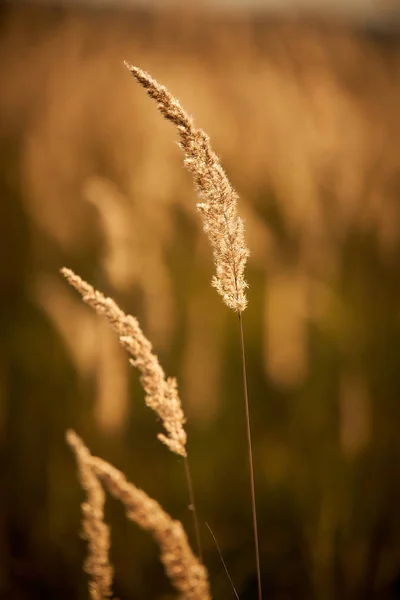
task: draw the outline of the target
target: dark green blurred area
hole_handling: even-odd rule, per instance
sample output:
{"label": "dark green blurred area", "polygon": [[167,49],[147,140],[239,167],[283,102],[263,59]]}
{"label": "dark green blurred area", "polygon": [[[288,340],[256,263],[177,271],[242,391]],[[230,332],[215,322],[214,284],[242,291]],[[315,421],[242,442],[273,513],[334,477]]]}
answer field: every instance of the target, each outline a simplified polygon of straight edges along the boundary
{"label": "dark green blurred area", "polygon": [[[74,460],[65,443],[65,429],[73,427],[94,453],[111,462],[185,525],[193,540],[183,464],[155,439],[161,427],[144,403],[137,376],[106,326],[87,310],[58,274],[62,265],[70,267],[139,318],[169,376],[177,375],[188,420],[189,453],[201,519],[212,526],[242,600],[256,596],[237,317],[227,312],[209,284],[213,271],[209,249],[199,225],[192,184],[182,165],[175,134],[121,66],[122,58],[139,64],[169,87],[210,135],[239,194],[252,255],[249,267],[249,308],[244,315],[265,599],[400,599],[400,286],[400,167],[400,42],[397,36],[350,30],[337,24],[219,17],[188,11],[167,14],[107,12],[30,6],[2,7],[0,16],[0,437],[2,444],[0,494],[0,597],[6,599],[87,598],[87,580],[82,570],[86,546],[79,537],[81,492]],[[174,598],[152,540],[125,519],[122,508],[110,500],[106,512],[111,526],[116,598]],[[211,536],[202,523],[204,550],[215,599],[233,597]]]}

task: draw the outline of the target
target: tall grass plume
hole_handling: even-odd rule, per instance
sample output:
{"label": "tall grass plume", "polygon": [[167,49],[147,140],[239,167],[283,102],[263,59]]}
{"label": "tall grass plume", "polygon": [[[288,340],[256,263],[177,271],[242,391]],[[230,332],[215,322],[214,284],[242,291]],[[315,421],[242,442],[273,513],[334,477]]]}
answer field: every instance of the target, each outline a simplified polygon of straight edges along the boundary
{"label": "tall grass plume", "polygon": [[[109,591],[112,573],[108,561],[108,545],[103,548],[101,541],[103,537],[102,530],[106,527],[103,522],[103,511],[99,512],[97,497],[103,485],[110,494],[125,506],[127,518],[152,535],[160,550],[160,558],[169,579],[182,598],[189,600],[211,600],[207,571],[192,551],[182,525],[163,510],[159,503],[149,497],[146,493],[127,481],[123,473],[102,459],[93,456],[78,435],[70,429],[67,433],[67,441],[75,453],[79,466],[82,485],[86,488],[96,488],[96,493],[88,494],[88,500],[84,506],[84,531],[89,527],[91,538],[98,539],[97,543],[89,542],[89,554],[86,564],[92,566],[90,573],[92,577],[90,584],[92,600],[105,600],[111,595]],[[91,479],[90,487],[86,482]]]}
{"label": "tall grass plume", "polygon": [[255,485],[248,390],[242,315],[247,305],[246,290],[248,286],[244,276],[245,266],[250,253],[245,241],[243,221],[237,213],[237,204],[238,196],[231,184],[212,146],[208,135],[201,129],[195,127],[193,120],[167,88],[159,83],[144,70],[125,62],[125,65],[151,98],[157,102],[158,109],[164,117],[176,126],[180,139],[180,146],[185,155],[184,164],[192,174],[198,194],[202,201],[196,205],[202,217],[203,227],[212,247],[216,273],[212,280],[212,284],[220,295],[227,306],[238,313],[239,323],[245,411],[251,498],[258,593],[258,599],[262,600],[261,573]]}
{"label": "tall grass plume", "polygon": [[74,431],[68,430],[66,436],[67,442],[74,452],[77,460],[80,481],[83,489],[86,493],[86,500],[81,504],[82,516],[82,535],[88,544],[88,553],[84,565],[84,569],[90,577],[89,590],[91,600],[108,600],[112,595],[113,569],[109,561],[110,537],[110,530],[104,521],[104,515],[105,493],[101,484],[90,463],[91,454]]}
{"label": "tall grass plume", "polygon": [[178,391],[176,379],[166,377],[157,357],[152,350],[152,346],[141,329],[137,319],[131,315],[125,314],[112,299],[106,297],[69,269],[63,268],[61,272],[72,286],[81,294],[84,302],[96,310],[98,314],[105,316],[118,336],[122,345],[133,358],[130,361],[132,365],[138,368],[141,374],[141,383],[146,393],[146,403],[160,418],[168,435],[158,434],[158,439],[168,447],[174,453],[186,457],[187,453],[186,449],[187,437],[184,427],[185,419]]}
{"label": "tall grass plume", "polygon": [[63,267],[61,271],[67,280],[82,296],[83,300],[99,314],[105,316],[118,336],[122,345],[132,357],[130,363],[139,369],[141,376],[140,381],[146,393],[146,403],[160,418],[168,435],[158,434],[158,439],[167,446],[169,450],[183,457],[191,510],[193,517],[193,523],[199,557],[202,559],[202,548],[198,516],[192,479],[186,447],[187,437],[184,427],[185,418],[175,378],[167,378],[151,345],[141,329],[138,320],[131,315],[125,314],[112,299],[106,297],[69,269]]}
{"label": "tall grass plume", "polygon": [[208,135],[201,129],[196,128],[192,119],[182,107],[179,101],[171,94],[167,88],[160,84],[146,72],[125,62],[126,66],[137,80],[145,89],[150,97],[155,100],[162,115],[176,126],[180,137],[180,145],[185,155],[184,164],[193,176],[201,202],[196,205],[201,214],[204,229],[211,243],[216,270],[212,283],[227,306],[239,313],[243,312],[247,305],[246,291],[247,285],[244,276],[245,267],[249,252],[245,242],[243,220],[237,215],[237,204],[238,196],[231,184],[218,158],[211,145]]}

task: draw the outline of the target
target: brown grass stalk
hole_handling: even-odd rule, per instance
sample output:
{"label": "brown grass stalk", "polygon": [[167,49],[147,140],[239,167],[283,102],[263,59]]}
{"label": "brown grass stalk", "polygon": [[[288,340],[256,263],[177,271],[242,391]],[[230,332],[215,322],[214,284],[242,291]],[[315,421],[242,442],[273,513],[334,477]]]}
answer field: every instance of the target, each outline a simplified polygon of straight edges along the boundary
{"label": "brown grass stalk", "polygon": [[202,216],[203,227],[210,241],[213,253],[216,270],[212,283],[222,297],[225,304],[239,314],[239,323],[244,392],[251,498],[258,588],[258,599],[262,600],[261,574],[254,473],[249,402],[248,396],[242,314],[248,304],[245,292],[247,286],[244,276],[245,266],[250,253],[245,242],[243,220],[237,215],[237,203],[238,197],[210,143],[210,139],[204,131],[195,127],[192,119],[166,87],[160,84],[145,71],[125,62],[125,65],[151,98],[155,100],[162,115],[176,126],[180,137],[180,146],[185,155],[184,164],[193,176],[197,191],[203,202],[196,204]]}
{"label": "brown grass stalk", "polygon": [[[74,431],[68,431],[67,436],[68,442],[72,447],[83,470],[100,480],[109,493],[124,505],[128,519],[134,522],[144,530],[150,533],[157,543],[160,549],[160,558],[166,573],[172,584],[180,593],[185,600],[211,600],[207,571],[193,553],[182,525],[179,521],[173,520],[170,515],[163,510],[159,503],[149,497],[146,493],[127,481],[124,474],[102,459],[92,456],[87,448]],[[96,565],[99,562],[95,555]]]}
{"label": "brown grass stalk", "polygon": [[77,289],[86,303],[96,310],[98,314],[105,316],[118,336],[121,343],[132,357],[130,363],[141,371],[141,382],[146,394],[146,404],[155,411],[160,418],[168,435],[158,434],[158,439],[163,443],[173,452],[183,457],[189,495],[190,507],[193,517],[193,525],[199,557],[202,561],[202,549],[199,522],[192,480],[186,448],[187,437],[184,428],[185,419],[178,390],[176,379],[166,377],[157,357],[152,351],[152,345],[143,333],[136,318],[130,315],[126,315],[111,298],[107,298],[71,270],[64,267],[61,271],[71,285]]}

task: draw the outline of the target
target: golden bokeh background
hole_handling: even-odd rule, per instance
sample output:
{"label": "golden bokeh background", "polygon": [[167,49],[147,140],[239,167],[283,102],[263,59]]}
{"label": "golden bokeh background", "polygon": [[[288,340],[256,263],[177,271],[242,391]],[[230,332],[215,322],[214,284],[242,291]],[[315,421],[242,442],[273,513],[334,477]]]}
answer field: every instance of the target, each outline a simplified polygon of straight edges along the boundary
{"label": "golden bokeh background", "polygon": [[[183,167],[176,134],[122,65],[123,58],[145,69],[170,88],[211,139],[241,200],[239,210],[246,222],[247,239],[252,253],[248,269],[249,305],[244,317],[253,428],[264,594],[268,599],[400,599],[400,220],[400,40],[398,35],[321,19],[274,18],[248,12],[226,13],[201,10],[192,5],[129,10],[41,5],[2,5],[0,12],[0,437],[3,446],[0,491],[0,599],[87,598],[87,582],[82,570],[85,546],[79,537],[81,493],[74,460],[64,441],[65,430],[73,426],[94,452],[117,466],[192,532],[182,463],[156,441],[160,425],[144,404],[137,377],[111,330],[80,301],[58,272],[63,265],[71,268],[138,317],[169,375],[177,375],[188,423],[189,451],[202,525],[202,536],[215,599],[233,597],[205,520],[212,526],[242,600],[256,596],[237,319],[223,305],[210,285],[213,268],[210,249],[199,224],[192,181]],[[106,512],[111,526],[116,597],[165,600],[174,596],[158,562],[155,543],[125,519],[122,508],[111,500]]]}

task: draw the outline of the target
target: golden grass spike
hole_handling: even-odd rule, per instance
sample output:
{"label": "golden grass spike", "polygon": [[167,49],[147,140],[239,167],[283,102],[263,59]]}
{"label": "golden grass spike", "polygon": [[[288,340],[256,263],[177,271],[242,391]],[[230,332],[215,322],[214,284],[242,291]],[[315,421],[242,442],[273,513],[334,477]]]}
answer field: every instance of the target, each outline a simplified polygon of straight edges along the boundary
{"label": "golden grass spike", "polygon": [[153,536],[160,548],[162,561],[167,575],[174,586],[186,600],[211,600],[207,571],[191,550],[186,534],[181,523],[172,519],[155,500],[151,499],[147,494],[125,479],[124,474],[102,459],[93,456],[76,433],[70,429],[66,435],[68,443],[75,452],[79,467],[82,486],[88,493],[88,502],[83,504],[85,537],[89,540],[90,554],[87,562],[92,578],[90,589],[93,600],[107,599],[110,595],[112,570],[108,563],[109,531],[103,520],[104,494],[102,484],[109,493],[125,506],[127,517]]}
{"label": "golden grass spike", "polygon": [[166,377],[157,357],[152,351],[152,345],[143,333],[136,318],[130,315],[126,315],[111,298],[107,298],[69,269],[63,268],[61,271],[71,285],[77,289],[86,303],[96,310],[98,314],[105,316],[118,336],[122,345],[132,357],[131,364],[139,369],[141,376],[141,383],[146,393],[146,403],[160,418],[167,435],[159,434],[157,438],[173,452],[184,457],[187,456],[186,447],[187,437],[184,428],[185,419],[175,379]]}
{"label": "golden grass spike", "polygon": [[83,535],[88,543],[88,554],[84,564],[84,570],[90,575],[89,588],[91,600],[108,600],[112,595],[111,591],[113,576],[113,569],[109,561],[110,537],[110,530],[104,521],[104,512],[105,494],[102,486],[90,463],[91,454],[74,431],[68,430],[66,436],[68,444],[74,451],[78,465],[81,485],[87,495],[86,501],[82,503],[82,516]]}
{"label": "golden grass spike", "polygon": [[213,150],[208,136],[204,131],[195,127],[192,119],[168,89],[160,84],[144,71],[125,62],[126,66],[151,97],[156,101],[160,112],[177,127],[180,139],[180,146],[185,155],[184,164],[193,176],[199,196],[203,201],[196,205],[202,216],[203,227],[211,243],[216,270],[212,283],[227,306],[239,313],[243,312],[247,305],[246,292],[247,284],[244,278],[244,271],[249,252],[244,239],[244,223],[237,213],[237,205],[238,195],[232,187],[217,156]]}
{"label": "golden grass spike", "polygon": [[143,529],[151,534],[159,546],[161,553],[160,557],[168,577],[176,589],[182,594],[182,598],[189,600],[207,600],[211,599],[207,573],[206,569],[195,556],[191,549],[185,532],[181,523],[172,519],[155,500],[151,499],[147,494],[125,479],[124,474],[100,458],[92,457],[91,464],[95,472],[111,495],[122,502],[126,509],[127,517]]}

